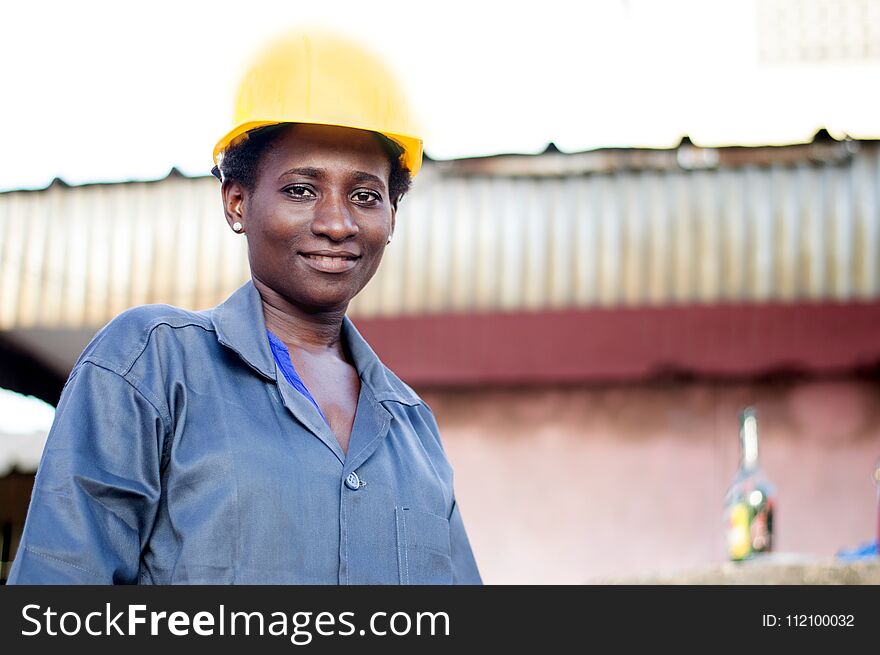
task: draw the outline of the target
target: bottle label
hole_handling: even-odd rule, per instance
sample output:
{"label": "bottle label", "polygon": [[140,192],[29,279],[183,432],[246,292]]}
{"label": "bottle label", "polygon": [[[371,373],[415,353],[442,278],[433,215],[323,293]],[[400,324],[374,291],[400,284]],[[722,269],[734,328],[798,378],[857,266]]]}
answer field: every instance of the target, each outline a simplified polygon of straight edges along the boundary
{"label": "bottle label", "polygon": [[742,560],[756,553],[770,552],[772,548],[773,520],[773,510],[772,501],[766,499],[757,506],[752,505],[747,501],[737,502],[731,506],[728,514],[727,543],[729,557],[734,560]]}
{"label": "bottle label", "polygon": [[750,530],[751,534],[751,547],[754,552],[770,552],[772,545],[772,506],[771,501],[767,500],[761,507],[757,508],[751,522]]}
{"label": "bottle label", "polygon": [[742,559],[749,555],[751,548],[751,536],[749,514],[749,507],[744,503],[740,502],[733,505],[730,510],[727,539],[728,543],[728,549],[730,557],[735,560]]}

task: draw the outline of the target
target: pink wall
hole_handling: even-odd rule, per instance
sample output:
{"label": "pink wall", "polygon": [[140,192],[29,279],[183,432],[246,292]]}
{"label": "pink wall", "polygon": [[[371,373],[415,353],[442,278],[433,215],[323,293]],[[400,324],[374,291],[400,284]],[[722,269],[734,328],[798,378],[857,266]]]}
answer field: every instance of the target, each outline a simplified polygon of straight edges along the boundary
{"label": "pink wall", "polygon": [[874,537],[877,518],[876,489],[871,475],[880,450],[880,380],[846,380],[739,384],[675,383],[632,386],[459,391],[417,389],[434,410],[456,475],[456,490],[478,562],[486,583],[584,583],[592,579],[674,571],[724,562],[722,507],[725,491],[736,470],[738,455],[738,410],[751,403],[758,409],[762,466],[777,489],[776,550],[825,557]]}

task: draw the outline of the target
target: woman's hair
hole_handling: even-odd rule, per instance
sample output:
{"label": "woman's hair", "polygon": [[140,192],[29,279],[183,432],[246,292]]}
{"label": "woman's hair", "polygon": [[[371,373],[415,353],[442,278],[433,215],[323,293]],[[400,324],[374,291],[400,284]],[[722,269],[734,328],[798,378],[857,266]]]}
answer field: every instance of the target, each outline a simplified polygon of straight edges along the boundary
{"label": "woman's hair", "polygon": [[[274,142],[286,127],[290,127],[289,122],[261,127],[248,132],[225,149],[220,159],[220,164],[212,169],[212,174],[222,181],[231,180],[238,182],[250,192],[255,188],[262,156],[266,149],[271,148]],[[379,133],[373,133],[389,158],[391,165],[389,180],[389,195],[394,205],[410,189],[412,178],[409,170],[402,165],[400,157],[403,151],[396,143]]]}

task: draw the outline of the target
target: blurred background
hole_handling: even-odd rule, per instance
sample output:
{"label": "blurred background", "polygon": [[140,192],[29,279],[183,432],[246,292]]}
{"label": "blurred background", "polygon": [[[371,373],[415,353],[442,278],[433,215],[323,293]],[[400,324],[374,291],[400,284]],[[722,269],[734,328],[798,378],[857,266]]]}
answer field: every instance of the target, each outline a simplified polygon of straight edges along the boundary
{"label": "blurred background", "polygon": [[774,551],[803,559],[826,558],[876,539],[878,528],[877,462],[880,440],[880,0],[605,0],[601,2],[484,3],[322,2],[252,2],[7,4],[0,53],[0,124],[5,126],[0,164],[0,518],[3,579],[14,553],[54,405],[76,358],[95,331],[128,306],[158,302],[202,310],[220,302],[248,278],[245,244],[224,223],[217,180],[209,176],[213,143],[227,129],[236,83],[251,54],[283,27],[315,23],[359,39],[382,55],[398,73],[425,128],[427,161],[399,212],[396,235],[375,278],[350,307],[350,315],[384,361],[434,408],[455,474],[457,495],[483,577],[487,583],[571,583],[630,579],[717,565],[726,560],[724,498],[739,466],[739,414],[746,406],[757,409],[762,470],[775,487]]}

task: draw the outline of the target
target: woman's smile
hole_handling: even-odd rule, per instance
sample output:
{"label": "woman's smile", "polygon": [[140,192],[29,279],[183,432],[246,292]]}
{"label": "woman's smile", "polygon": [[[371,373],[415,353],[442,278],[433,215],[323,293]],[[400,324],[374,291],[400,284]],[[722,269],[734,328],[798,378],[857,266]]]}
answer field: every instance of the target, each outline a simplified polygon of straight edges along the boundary
{"label": "woman's smile", "polygon": [[342,273],[352,270],[357,264],[361,256],[348,252],[315,251],[313,252],[300,252],[298,253],[309,266],[318,271],[328,273]]}

